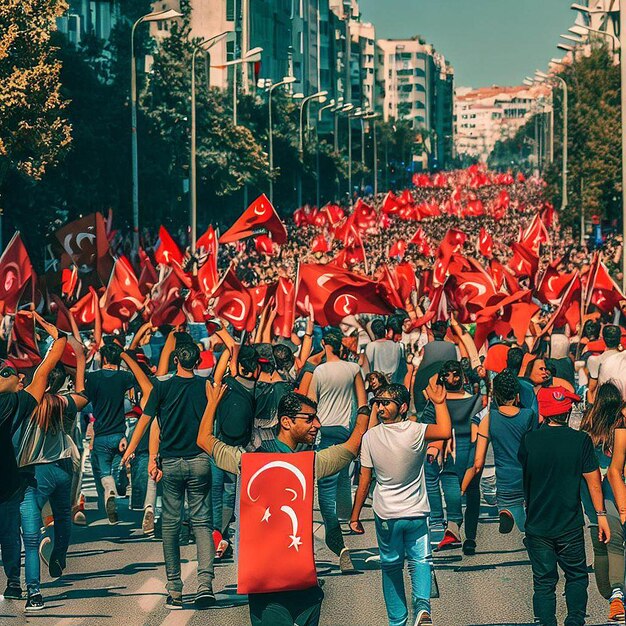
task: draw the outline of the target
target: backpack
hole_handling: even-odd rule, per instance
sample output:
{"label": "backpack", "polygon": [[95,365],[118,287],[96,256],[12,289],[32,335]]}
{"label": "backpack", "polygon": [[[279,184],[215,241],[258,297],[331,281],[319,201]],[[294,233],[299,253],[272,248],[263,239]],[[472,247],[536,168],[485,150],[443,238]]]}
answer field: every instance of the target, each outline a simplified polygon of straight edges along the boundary
{"label": "backpack", "polygon": [[255,413],[254,388],[249,390],[233,377],[224,377],[224,383],[228,388],[217,409],[215,421],[216,437],[228,445],[246,447],[251,439]]}

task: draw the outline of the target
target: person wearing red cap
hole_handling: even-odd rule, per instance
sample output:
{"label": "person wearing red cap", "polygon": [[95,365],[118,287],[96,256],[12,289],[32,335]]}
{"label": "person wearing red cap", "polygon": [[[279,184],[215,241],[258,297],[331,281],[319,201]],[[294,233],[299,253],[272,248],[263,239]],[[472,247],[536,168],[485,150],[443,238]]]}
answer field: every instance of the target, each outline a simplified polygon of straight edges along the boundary
{"label": "person wearing red cap", "polygon": [[591,438],[586,433],[569,428],[568,423],[575,395],[560,388],[541,388],[539,392],[540,411],[546,422],[541,429],[524,434],[520,446],[519,457],[523,470],[523,484],[526,506],[525,543],[531,563],[534,589],[533,606],[536,619],[544,626],[556,626],[556,587],[558,580],[558,566],[565,573],[565,591],[568,614],[565,624],[569,626],[584,626],[585,620],[589,579],[585,557],[584,524],[580,492],[581,479],[585,479],[598,519],[598,535],[600,542],[609,542],[610,534],[602,492],[600,471]]}

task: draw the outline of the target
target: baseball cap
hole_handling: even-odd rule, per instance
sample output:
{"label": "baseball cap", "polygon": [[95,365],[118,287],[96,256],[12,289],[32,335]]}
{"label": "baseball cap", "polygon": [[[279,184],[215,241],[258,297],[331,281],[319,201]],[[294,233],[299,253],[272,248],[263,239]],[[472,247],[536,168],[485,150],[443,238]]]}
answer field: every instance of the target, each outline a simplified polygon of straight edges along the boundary
{"label": "baseball cap", "polygon": [[545,387],[540,389],[537,395],[540,416],[547,417],[568,413],[571,409],[574,402],[579,402],[582,398],[561,386]]}

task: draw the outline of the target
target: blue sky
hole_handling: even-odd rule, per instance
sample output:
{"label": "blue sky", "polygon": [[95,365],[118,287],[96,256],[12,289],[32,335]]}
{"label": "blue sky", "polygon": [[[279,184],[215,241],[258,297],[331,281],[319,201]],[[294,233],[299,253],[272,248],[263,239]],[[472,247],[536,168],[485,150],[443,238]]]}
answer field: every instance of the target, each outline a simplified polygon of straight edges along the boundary
{"label": "blue sky", "polygon": [[404,38],[420,34],[451,62],[456,72],[456,86],[482,87],[495,84],[502,85],[520,84],[526,74],[532,74],[537,67],[544,69],[551,58],[561,54],[556,47],[561,33],[565,33],[574,22],[576,15],[569,7],[571,3],[567,0],[359,0],[364,21],[375,23],[378,38]]}

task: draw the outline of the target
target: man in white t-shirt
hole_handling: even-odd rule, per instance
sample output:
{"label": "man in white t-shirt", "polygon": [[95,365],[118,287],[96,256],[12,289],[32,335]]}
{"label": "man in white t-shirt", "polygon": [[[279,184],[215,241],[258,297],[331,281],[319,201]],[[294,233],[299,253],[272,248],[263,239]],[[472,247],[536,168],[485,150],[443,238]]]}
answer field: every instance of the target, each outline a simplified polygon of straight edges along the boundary
{"label": "man in white t-shirt", "polygon": [[370,429],[363,438],[361,452],[361,473],[350,525],[355,532],[364,532],[358,518],[368,494],[374,470],[376,477],[373,506],[382,574],[383,593],[390,625],[408,624],[408,610],[404,591],[403,574],[404,559],[408,559],[412,590],[412,601],[415,626],[431,626],[430,605],[431,583],[431,555],[428,519],[430,512],[426,487],[424,469],[427,442],[450,439],[452,433],[450,416],[445,401],[446,395],[444,387],[431,383],[426,391],[435,408],[436,423],[428,425],[406,420],[411,395],[403,385],[393,384],[380,391],[374,401],[381,424]]}
{"label": "man in white t-shirt", "polygon": [[621,353],[621,330],[619,326],[613,325],[606,325],[602,330],[602,337],[606,345],[606,349],[602,354],[595,356],[590,356],[587,362],[587,366],[589,373],[589,379],[587,399],[589,403],[594,403],[596,390],[600,383],[610,379],[607,376],[608,372],[605,368],[605,363],[612,357]]}
{"label": "man in white t-shirt", "polygon": [[[325,352],[325,361],[315,369],[309,389],[308,396],[317,403],[317,413],[321,424],[319,450],[347,441],[351,433],[353,420],[358,410],[369,414],[366,392],[360,366],[356,363],[349,362],[341,359],[342,344],[343,336],[340,330],[333,328],[325,333],[322,344]],[[345,519],[349,516],[351,505],[351,494],[348,466],[337,474],[318,480],[318,500],[325,527],[325,543],[339,558],[340,569],[344,573],[354,572],[354,567],[344,541],[338,516],[338,510],[345,510]]]}

